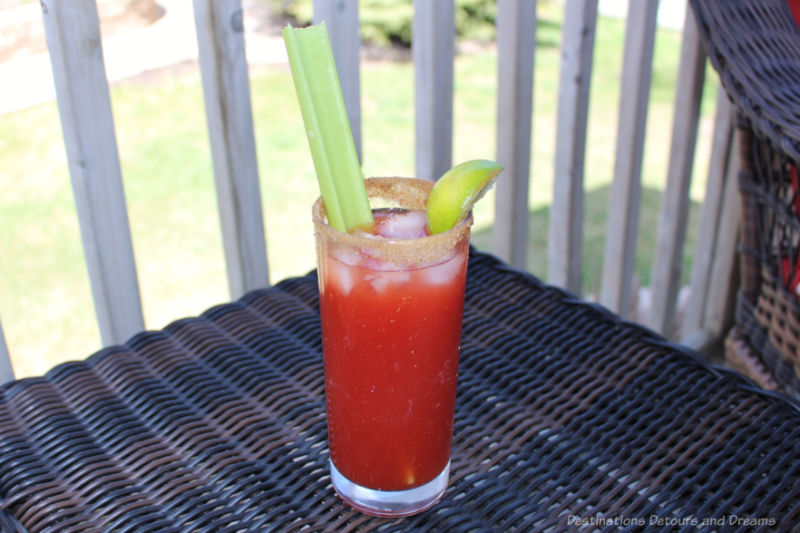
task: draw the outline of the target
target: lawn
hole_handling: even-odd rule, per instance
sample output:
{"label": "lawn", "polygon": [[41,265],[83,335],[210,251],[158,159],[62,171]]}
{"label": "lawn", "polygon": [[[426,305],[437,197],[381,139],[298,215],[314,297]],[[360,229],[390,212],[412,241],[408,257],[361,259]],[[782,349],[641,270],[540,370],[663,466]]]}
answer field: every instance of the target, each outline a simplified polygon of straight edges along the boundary
{"label": "lawn", "polygon": [[[159,329],[172,319],[197,314],[209,306],[229,300],[199,76],[192,67],[143,81],[131,80],[112,87],[112,99],[135,254],[147,329]],[[0,248],[0,317],[18,376],[41,374],[57,362],[84,357],[100,347],[67,168],[57,109],[54,102],[0,117]],[[252,98],[271,280],[303,274],[314,267],[313,236],[309,210],[318,190],[288,68],[259,66],[251,71]],[[614,141],[624,26],[618,20],[600,19],[593,79],[586,173],[587,202],[584,282],[587,292],[595,291],[600,272],[607,204],[606,194],[613,172]],[[364,175],[412,175],[414,170],[413,67],[409,62],[370,61],[361,66]],[[531,173],[531,242],[529,268],[536,274],[545,275],[547,212],[551,196],[560,31],[557,20],[540,20],[536,60],[533,154]],[[488,45],[459,55],[456,64],[453,161],[495,156],[495,114],[496,52]],[[665,180],[680,36],[672,31],[658,32],[646,151],[642,222],[654,226]],[[696,204],[702,200],[715,88],[714,82],[708,84],[692,196]],[[475,244],[488,248],[493,209],[491,193],[476,211]],[[645,282],[649,276],[652,238],[640,239],[637,275]]]}

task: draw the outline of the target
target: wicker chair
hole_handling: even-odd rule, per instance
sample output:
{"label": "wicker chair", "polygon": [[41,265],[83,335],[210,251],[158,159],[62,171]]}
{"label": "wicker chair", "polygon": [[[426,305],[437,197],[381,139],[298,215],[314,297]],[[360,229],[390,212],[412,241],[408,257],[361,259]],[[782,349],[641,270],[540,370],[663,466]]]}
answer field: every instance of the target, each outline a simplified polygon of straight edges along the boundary
{"label": "wicker chair", "polygon": [[742,201],[741,278],[734,327],[726,340],[726,357],[728,364],[746,373],[761,385],[800,397],[800,172],[800,32],[787,0],[690,0],[712,64],[719,74],[722,84],[736,107],[738,118],[740,168],[739,181]]}

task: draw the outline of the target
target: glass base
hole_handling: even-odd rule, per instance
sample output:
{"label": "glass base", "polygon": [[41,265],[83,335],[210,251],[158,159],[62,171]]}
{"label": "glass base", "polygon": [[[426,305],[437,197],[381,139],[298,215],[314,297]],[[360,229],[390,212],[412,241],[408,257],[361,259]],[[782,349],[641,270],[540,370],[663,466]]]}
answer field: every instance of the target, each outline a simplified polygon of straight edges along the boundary
{"label": "glass base", "polygon": [[399,517],[412,515],[428,509],[438,502],[444,493],[448,483],[450,465],[449,461],[441,473],[428,483],[414,488],[396,491],[390,491],[376,490],[361,486],[349,480],[338,471],[331,460],[330,467],[332,484],[339,496],[350,506],[366,514],[381,517]]}

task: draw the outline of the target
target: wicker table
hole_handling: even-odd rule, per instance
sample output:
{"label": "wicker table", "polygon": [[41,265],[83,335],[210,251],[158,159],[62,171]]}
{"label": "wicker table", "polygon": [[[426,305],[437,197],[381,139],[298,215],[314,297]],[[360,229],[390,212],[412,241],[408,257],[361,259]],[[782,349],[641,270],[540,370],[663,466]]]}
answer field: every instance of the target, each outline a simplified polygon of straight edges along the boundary
{"label": "wicker table", "polygon": [[659,337],[473,250],[470,261],[450,485],[443,500],[430,511],[401,520],[375,519],[348,509],[334,494],[329,484],[316,275],[288,280],[159,331],[141,333],[122,346],[105,350],[84,361],[60,365],[43,377],[17,381],[0,389],[0,530],[5,531],[209,531],[470,531],[647,530],[724,531],[761,524],[765,530],[789,531],[800,522],[800,411],[787,397],[762,391],[738,375],[709,365],[698,356]]}

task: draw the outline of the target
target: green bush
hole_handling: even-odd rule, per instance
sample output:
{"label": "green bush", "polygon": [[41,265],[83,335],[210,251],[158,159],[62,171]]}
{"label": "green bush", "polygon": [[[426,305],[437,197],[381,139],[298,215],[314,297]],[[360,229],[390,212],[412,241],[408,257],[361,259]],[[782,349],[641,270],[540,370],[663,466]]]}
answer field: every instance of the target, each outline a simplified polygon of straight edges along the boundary
{"label": "green bush", "polygon": [[[364,41],[377,46],[397,45],[407,47],[411,45],[412,34],[413,0],[359,0],[359,14],[361,25],[361,36]],[[456,0],[456,35],[460,38],[485,41],[493,39],[495,34],[496,0]],[[311,23],[313,11],[313,0],[272,0],[273,14],[293,19],[297,25],[306,25]]]}

